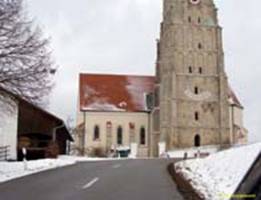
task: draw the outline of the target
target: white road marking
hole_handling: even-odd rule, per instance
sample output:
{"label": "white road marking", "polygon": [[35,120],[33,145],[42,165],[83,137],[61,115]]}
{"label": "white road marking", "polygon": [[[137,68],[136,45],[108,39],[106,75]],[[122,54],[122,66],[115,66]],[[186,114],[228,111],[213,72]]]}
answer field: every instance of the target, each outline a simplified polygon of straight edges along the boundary
{"label": "white road marking", "polygon": [[82,187],[82,189],[88,189],[89,188],[96,183],[99,179],[97,176],[96,178],[95,178],[91,181]]}
{"label": "white road marking", "polygon": [[113,166],[114,169],[122,167],[121,166],[121,164],[117,164]]}

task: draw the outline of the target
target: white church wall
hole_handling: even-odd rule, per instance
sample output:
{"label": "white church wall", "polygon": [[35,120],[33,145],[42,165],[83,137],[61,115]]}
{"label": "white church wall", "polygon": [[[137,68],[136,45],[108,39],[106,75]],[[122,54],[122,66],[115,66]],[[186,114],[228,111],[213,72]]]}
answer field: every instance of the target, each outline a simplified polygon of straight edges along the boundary
{"label": "white church wall", "polygon": [[[17,103],[13,100],[12,99],[8,99],[8,97],[4,97],[3,96],[4,100],[0,98],[0,146],[9,146],[10,152],[10,154],[8,158],[12,160],[16,160],[17,158],[17,144],[18,114],[18,107]],[[9,103],[13,104],[11,111],[10,109],[10,105]]]}
{"label": "white church wall", "polygon": [[[85,139],[86,148],[106,148],[107,144],[107,122],[111,122],[112,127],[111,128],[111,135],[112,145],[117,146],[117,129],[120,125],[123,130],[123,142],[122,146],[126,146],[130,147],[131,143],[134,143],[130,139],[130,123],[133,123],[135,125],[134,134],[134,142],[137,144],[138,148],[137,152],[139,157],[143,157],[148,156],[149,135],[148,130],[149,132],[148,122],[149,124],[149,114],[142,112],[86,112],[85,133],[86,134]],[[146,131],[146,145],[140,145],[140,127],[144,127]],[[94,128],[96,125],[99,126],[100,132],[100,140],[94,140]],[[78,121],[78,124],[82,123]],[[81,114],[84,115],[84,113]]]}

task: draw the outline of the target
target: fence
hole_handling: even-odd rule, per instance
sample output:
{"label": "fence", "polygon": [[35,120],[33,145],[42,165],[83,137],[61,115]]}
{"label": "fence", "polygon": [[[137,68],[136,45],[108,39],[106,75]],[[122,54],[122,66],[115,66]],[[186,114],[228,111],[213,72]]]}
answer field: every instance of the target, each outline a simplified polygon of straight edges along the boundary
{"label": "fence", "polygon": [[10,146],[0,146],[0,161],[4,161],[8,160],[10,151]]}

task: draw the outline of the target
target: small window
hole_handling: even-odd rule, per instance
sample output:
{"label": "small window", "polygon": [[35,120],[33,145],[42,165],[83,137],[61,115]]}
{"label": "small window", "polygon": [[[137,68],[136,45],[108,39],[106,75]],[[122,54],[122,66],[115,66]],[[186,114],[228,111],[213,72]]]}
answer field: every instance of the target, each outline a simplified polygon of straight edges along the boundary
{"label": "small window", "polygon": [[190,65],[189,68],[189,73],[193,73],[192,67]]}
{"label": "small window", "polygon": [[198,121],[199,119],[199,113],[197,112],[195,112],[195,120]]}
{"label": "small window", "polygon": [[199,93],[198,87],[195,87],[194,89],[194,93],[197,94]]}
{"label": "small window", "polygon": [[198,18],[198,24],[202,23],[201,22],[201,18],[199,16]]}
{"label": "small window", "polygon": [[120,125],[117,130],[117,143],[118,145],[122,145],[123,143],[123,138],[122,131],[123,133],[122,128]]}
{"label": "small window", "polygon": [[202,49],[202,44],[200,43],[198,43],[198,48],[201,49]]}
{"label": "small window", "polygon": [[99,140],[100,138],[100,129],[98,125],[97,124],[94,128],[94,135],[93,140],[96,141],[94,140]]}
{"label": "small window", "polygon": [[141,127],[140,132],[140,143],[141,145],[145,145],[146,143],[146,132],[144,127]]}
{"label": "small window", "polygon": [[199,67],[199,74],[202,74],[203,73],[202,68],[203,67]]}
{"label": "small window", "polygon": [[192,21],[191,17],[189,15],[188,20],[188,22],[191,23]]}

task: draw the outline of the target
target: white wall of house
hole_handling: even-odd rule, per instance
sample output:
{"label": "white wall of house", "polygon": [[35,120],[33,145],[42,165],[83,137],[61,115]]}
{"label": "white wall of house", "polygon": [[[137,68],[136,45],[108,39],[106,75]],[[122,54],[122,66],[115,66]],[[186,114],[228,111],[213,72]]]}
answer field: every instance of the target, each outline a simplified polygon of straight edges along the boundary
{"label": "white wall of house", "polygon": [[[10,146],[10,153],[8,158],[12,160],[16,160],[17,158],[17,146],[18,118],[18,106],[16,101],[11,99],[9,99],[5,96],[0,98],[0,146]],[[10,105],[9,103],[13,104],[12,105],[12,109],[10,111]],[[1,99],[4,98],[5,100]]]}
{"label": "white wall of house", "polygon": [[[135,129],[133,131],[135,142],[138,146],[138,157],[148,157],[149,135],[149,114],[144,112],[86,112],[85,115],[85,148],[105,148],[108,144],[107,145],[108,140],[107,136],[108,136],[107,122],[111,122],[112,127],[111,128],[111,141],[112,145],[117,146],[117,130],[120,125],[123,131],[123,144],[119,146],[130,147],[132,142],[130,139],[130,123],[133,123],[135,125]],[[146,138],[145,136],[146,142],[144,146],[140,142],[140,131],[141,127],[145,127]],[[94,128],[96,125],[99,126],[100,132],[100,136],[99,140],[94,140]],[[84,116],[83,118],[84,113],[83,112],[79,114],[83,116],[79,116],[78,114],[78,124],[81,124],[83,122]]]}

